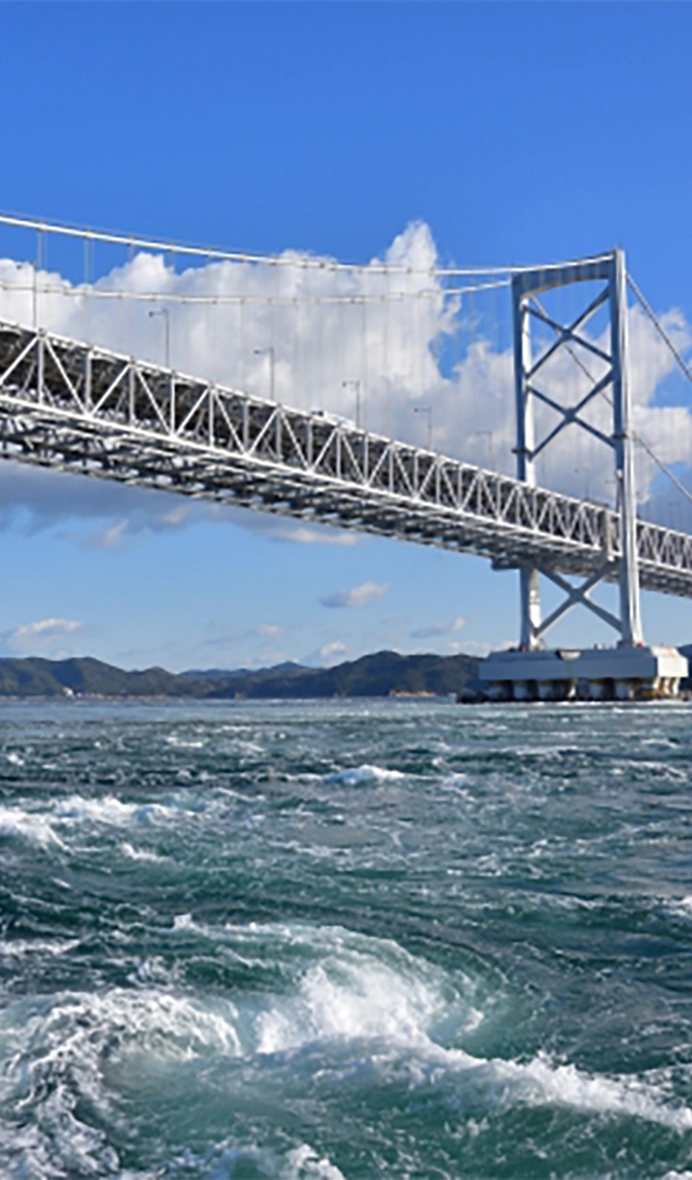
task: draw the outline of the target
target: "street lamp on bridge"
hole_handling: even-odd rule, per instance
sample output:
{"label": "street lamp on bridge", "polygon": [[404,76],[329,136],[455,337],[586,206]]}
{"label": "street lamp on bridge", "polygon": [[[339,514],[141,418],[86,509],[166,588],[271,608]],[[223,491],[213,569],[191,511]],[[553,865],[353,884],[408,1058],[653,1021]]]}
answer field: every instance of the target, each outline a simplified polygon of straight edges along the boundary
{"label": "street lamp on bridge", "polygon": [[432,418],[432,406],[424,406],[422,407],[413,407],[413,412],[416,414],[422,414],[427,416],[427,446],[428,450],[432,450],[432,437],[433,433]]}
{"label": "street lamp on bridge", "polygon": [[356,426],[359,430],[361,426],[361,380],[344,380],[341,384],[344,389],[349,388],[353,388],[355,392],[355,418]]}
{"label": "street lamp on bridge", "polygon": [[270,400],[275,402],[275,354],[274,345],[259,349],[257,348],[253,350],[255,356],[269,355],[270,367]]}
{"label": "street lamp on bridge", "polygon": [[170,321],[168,308],[164,307],[150,310],[148,314],[150,318],[160,315],[164,318],[165,342],[165,367],[170,369]]}

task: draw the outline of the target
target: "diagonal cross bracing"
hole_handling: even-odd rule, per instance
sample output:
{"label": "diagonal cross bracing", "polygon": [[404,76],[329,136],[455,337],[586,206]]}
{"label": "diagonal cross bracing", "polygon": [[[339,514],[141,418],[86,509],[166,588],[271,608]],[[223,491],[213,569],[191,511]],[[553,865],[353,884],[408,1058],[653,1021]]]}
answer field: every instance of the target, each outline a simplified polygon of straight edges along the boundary
{"label": "diagonal cross bracing", "polygon": [[[560,585],[560,574],[538,561],[522,565],[520,581],[521,621],[521,647],[533,651],[541,646],[541,635],[578,601],[618,628],[623,646],[632,647],[643,643],[639,592],[640,580],[639,527],[636,512],[632,411],[627,361],[627,289],[624,253],[619,247],[601,259],[570,262],[549,273],[540,268],[513,275],[512,288],[517,446],[517,475],[528,487],[536,484],[535,458],[570,424],[578,426],[609,447],[614,466],[618,508],[618,577],[620,593],[619,618],[611,615],[589,600],[589,591],[600,580],[592,570],[581,588],[566,586],[566,602],[542,624],[539,585],[542,572]],[[589,389],[576,405],[564,405],[535,386],[534,375],[563,347],[589,380]],[[546,290],[593,281],[604,284],[599,293],[570,325],[563,325],[547,314],[537,297]],[[605,351],[577,331],[607,302],[609,351]],[[582,416],[582,411],[599,394],[606,394],[611,409],[609,437]],[[535,360],[529,327],[532,316],[551,328],[557,339]],[[535,401],[543,402],[559,415],[558,424],[536,444]],[[591,374],[575,352],[574,345],[584,348],[606,364],[606,372],[598,379]],[[605,565],[604,577],[611,577],[610,562]]]}
{"label": "diagonal cross bracing", "polygon": [[[44,331],[0,321],[0,457],[342,526],[488,557],[501,569],[533,564],[563,575],[602,576],[617,581],[620,552],[620,518],[607,507],[567,497],[429,451],[369,433],[323,415],[296,410]],[[642,585],[647,588],[692,597],[692,537],[641,521],[636,523]]]}

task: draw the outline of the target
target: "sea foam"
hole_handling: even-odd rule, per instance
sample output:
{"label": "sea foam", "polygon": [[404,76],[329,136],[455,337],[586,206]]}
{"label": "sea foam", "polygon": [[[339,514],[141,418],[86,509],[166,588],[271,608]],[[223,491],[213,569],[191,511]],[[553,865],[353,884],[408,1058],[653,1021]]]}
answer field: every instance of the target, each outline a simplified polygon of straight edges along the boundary
{"label": "sea foam", "polygon": [[367,764],[326,775],[323,780],[327,785],[347,786],[347,787],[399,781],[404,779],[404,774],[398,771]]}

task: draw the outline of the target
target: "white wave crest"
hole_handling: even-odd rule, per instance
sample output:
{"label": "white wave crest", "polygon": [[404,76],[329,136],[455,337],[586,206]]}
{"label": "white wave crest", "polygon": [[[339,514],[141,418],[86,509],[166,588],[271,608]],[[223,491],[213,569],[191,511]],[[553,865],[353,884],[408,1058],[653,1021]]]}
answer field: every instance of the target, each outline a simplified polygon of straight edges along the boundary
{"label": "white wave crest", "polygon": [[590,1075],[577,1069],[573,1064],[552,1064],[547,1056],[540,1054],[526,1064],[494,1060],[488,1063],[494,1070],[499,1082],[510,1082],[515,1086],[517,1099],[532,1105],[559,1105],[582,1111],[632,1117],[659,1124],[680,1132],[692,1130],[692,1110],[684,1106],[675,1107],[662,1102],[653,1088],[634,1078],[613,1078],[597,1075]]}
{"label": "white wave crest", "polygon": [[206,739],[196,738],[186,738],[176,734],[171,734],[164,739],[167,744],[176,748],[183,749],[199,749],[204,748],[207,743]]}
{"label": "white wave crest", "polygon": [[24,806],[0,806],[0,836],[19,837],[29,842],[47,848],[51,845],[65,849],[65,838],[69,832],[83,824],[120,828],[140,824],[154,824],[180,814],[180,809],[156,803],[125,803],[111,795],[90,798],[78,795],[73,795],[46,805]]}
{"label": "white wave crest", "polygon": [[272,997],[271,1003],[254,1018],[255,1053],[294,1053],[319,1042],[326,1050],[330,1043],[359,1042],[359,1052],[384,1072],[405,1067],[415,1080],[429,1080],[462,1073],[486,1092],[494,1103],[559,1106],[582,1112],[637,1118],[683,1132],[692,1129],[692,1109],[670,1104],[655,1087],[638,1079],[589,1074],[573,1064],[555,1063],[542,1053],[527,1062],[475,1056],[460,1048],[444,1046],[440,1039],[457,1038],[480,1025],[485,1018],[470,980],[453,980],[440,969],[409,954],[394,942],[354,935],[338,928],[315,929],[287,926],[232,928],[245,944],[253,943],[258,954],[263,940],[281,940],[310,952],[311,961],[297,973],[291,993]]}
{"label": "white wave crest", "polygon": [[345,1180],[343,1173],[324,1156],[320,1157],[317,1152],[307,1144],[303,1144],[288,1152],[285,1164],[280,1173],[280,1180]]}
{"label": "white wave crest", "polygon": [[276,1000],[268,1010],[256,1017],[257,1051],[262,1054],[286,1052],[312,1043],[339,1040],[382,1040],[402,1044],[418,1044],[425,1035],[424,1031],[445,1015],[447,1006],[435,981],[410,971],[398,971],[387,963],[352,951],[338,958],[329,958],[308,968],[300,978],[297,994]]}
{"label": "white wave crest", "polygon": [[146,823],[170,815],[173,809],[157,803],[142,803],[130,802],[126,803],[111,795],[96,797],[86,797],[74,795],[56,803],[53,808],[53,817],[58,822],[67,824],[87,821],[93,823],[114,826],[126,826],[134,821]]}
{"label": "white wave crest", "polygon": [[329,785],[352,786],[368,785],[374,783],[394,782],[404,779],[404,774],[398,771],[366,764],[360,766],[329,774],[324,777],[323,781]]}
{"label": "white wave crest", "polygon": [[130,842],[122,842],[121,849],[124,855],[129,859],[136,861],[151,863],[163,863],[167,858],[148,850],[134,847]]}
{"label": "white wave crest", "polygon": [[120,1059],[131,1054],[185,1061],[214,1054],[236,1057],[242,1050],[237,1030],[238,1010],[230,1001],[221,999],[206,1002],[153,987],[133,989],[113,988],[99,994],[65,993],[36,1013],[34,1008],[28,1015],[21,1003],[8,1008],[3,1015],[1,1024],[3,1037],[16,1047],[4,1076],[21,1089],[29,1076],[36,1077],[98,1076],[102,1059]]}
{"label": "white wave crest", "polygon": [[62,940],[58,939],[51,940],[47,939],[24,939],[6,940],[2,939],[0,943],[0,957],[22,959],[30,956],[43,955],[60,956],[79,946],[79,939]]}
{"label": "white wave crest", "polygon": [[[45,804],[32,805],[0,806],[0,837],[19,838],[44,848],[52,846],[66,849],[67,835],[85,825],[105,827],[131,827],[135,825],[153,825],[179,815],[179,808],[151,802],[124,802],[113,795],[100,795],[93,798],[77,794]],[[150,859],[150,853],[137,853],[129,844],[130,852],[124,851],[134,859]]]}
{"label": "white wave crest", "polygon": [[668,900],[665,907],[669,913],[676,917],[688,919],[692,919],[692,895],[687,895],[681,898]]}
{"label": "white wave crest", "polygon": [[[39,1005],[17,1000],[0,1018],[0,1033],[5,1059],[0,1099],[9,1105],[41,1100],[48,1123],[60,1103],[68,1104],[59,1119],[74,1120],[83,1093],[108,1123],[113,1088],[136,1075],[141,1086],[160,1086],[161,1068],[176,1070],[191,1062],[230,1075],[224,1060],[233,1062],[237,1084],[259,1085],[268,1076],[315,1079],[315,1054],[319,1054],[321,1073],[336,1079],[364,1069],[384,1081],[405,1076],[412,1087],[436,1085],[454,1101],[460,1084],[483,1095],[484,1102],[499,1111],[513,1106],[556,1107],[598,1116],[639,1119],[682,1133],[692,1131],[692,1109],[673,1103],[661,1088],[638,1078],[592,1074],[539,1053],[526,1062],[474,1055],[459,1047],[460,1040],[485,1019],[478,982],[415,957],[392,941],[355,934],[338,927],[319,928],[294,924],[206,926],[180,914],[174,926],[178,936],[217,941],[219,949],[249,966],[271,971],[272,986],[238,993],[232,999],[183,993],[174,977],[153,969],[143,972],[137,987],[111,989],[99,994],[68,993]],[[303,1144],[284,1160],[278,1175],[288,1180],[342,1180],[340,1172],[325,1158]],[[104,1144],[98,1138],[83,1148],[97,1160]]]}
{"label": "white wave crest", "polygon": [[19,837],[32,843],[45,847],[52,845],[64,847],[63,843],[54,831],[49,817],[43,812],[31,810],[26,810],[20,807],[10,807],[0,806],[0,836]]}
{"label": "white wave crest", "polygon": [[[344,1173],[323,1153],[319,1153],[307,1143],[301,1143],[290,1149],[283,1155],[255,1143],[243,1144],[224,1140],[202,1154],[186,1148],[182,1156],[175,1159],[174,1164],[182,1164],[186,1175],[203,1177],[213,1180],[229,1180],[236,1176],[262,1177],[266,1180],[345,1180]],[[155,1180],[163,1174],[157,1169],[155,1173],[119,1173],[118,1180]]]}

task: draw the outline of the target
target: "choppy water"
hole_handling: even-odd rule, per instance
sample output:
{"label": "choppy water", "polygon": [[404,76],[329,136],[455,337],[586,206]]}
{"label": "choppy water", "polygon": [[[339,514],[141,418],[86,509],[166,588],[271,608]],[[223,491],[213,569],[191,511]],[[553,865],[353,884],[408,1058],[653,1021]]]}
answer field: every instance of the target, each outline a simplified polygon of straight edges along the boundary
{"label": "choppy water", "polygon": [[484,708],[413,702],[323,704],[3,705],[0,725],[0,1177],[41,1178],[357,1180],[362,1179],[692,1177],[692,712],[686,706]]}

